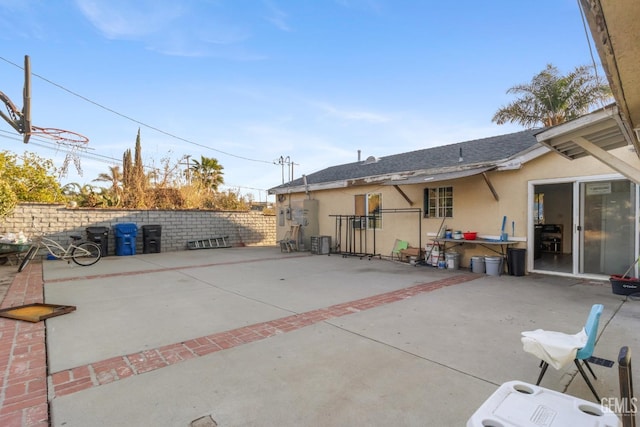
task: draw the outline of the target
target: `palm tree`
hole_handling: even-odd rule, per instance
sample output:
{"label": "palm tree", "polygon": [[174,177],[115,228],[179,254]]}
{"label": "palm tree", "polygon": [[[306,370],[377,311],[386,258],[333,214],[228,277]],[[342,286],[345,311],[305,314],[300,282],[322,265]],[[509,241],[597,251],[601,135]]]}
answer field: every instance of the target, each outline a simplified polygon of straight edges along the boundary
{"label": "palm tree", "polygon": [[123,192],[122,185],[123,177],[120,168],[117,164],[116,166],[109,166],[109,173],[100,173],[97,178],[93,180],[94,182],[98,181],[103,182],[107,182],[111,183],[109,190],[112,199],[115,203],[115,207],[119,205],[122,198]]}
{"label": "palm tree", "polygon": [[97,178],[93,180],[94,182],[98,181],[103,182],[111,182],[111,189],[119,188],[122,180],[122,175],[120,171],[120,167],[117,165],[115,166],[109,166],[109,173],[100,173]]}
{"label": "palm tree", "polygon": [[73,182],[72,182],[65,185],[61,188],[63,195],[70,199],[72,199],[80,194],[82,187],[79,183]]}
{"label": "palm tree", "polygon": [[206,189],[211,192],[215,192],[218,190],[218,186],[224,183],[223,174],[223,166],[219,164],[217,159],[201,156],[201,161],[194,160],[191,167],[192,175],[192,180],[196,182]]}
{"label": "palm tree", "polygon": [[548,64],[545,69],[534,77],[530,83],[517,85],[509,88],[507,94],[517,94],[520,98],[501,108],[496,112],[492,120],[500,125],[511,122],[530,128],[540,125],[546,126],[553,126],[576,118],[588,113],[590,107],[611,97],[611,91],[608,85],[600,83],[599,79],[591,72],[591,66],[579,66],[565,76],[561,75],[555,66]]}

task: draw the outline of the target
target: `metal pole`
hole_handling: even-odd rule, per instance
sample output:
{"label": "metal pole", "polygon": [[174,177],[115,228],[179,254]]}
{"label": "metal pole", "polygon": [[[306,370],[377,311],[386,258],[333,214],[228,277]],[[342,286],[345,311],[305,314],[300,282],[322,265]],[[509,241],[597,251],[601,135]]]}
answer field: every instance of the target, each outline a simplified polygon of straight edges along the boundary
{"label": "metal pole", "polygon": [[282,184],[284,184],[284,160],[283,156],[280,156],[279,162],[281,166],[282,174]]}
{"label": "metal pole", "polygon": [[284,157],[283,163],[286,163],[288,167],[288,177],[289,181],[292,181],[290,168],[291,166],[290,158],[288,155],[285,159]]}
{"label": "metal pole", "polygon": [[190,165],[190,159],[191,155],[185,155],[186,159],[187,171],[186,169],[187,180],[188,184],[191,184]]}
{"label": "metal pole", "polygon": [[285,180],[284,175],[284,171],[285,163],[288,167],[288,177],[289,181],[293,181],[293,164],[291,161],[289,155],[285,158],[284,156],[280,156],[275,162],[274,160],[274,164],[278,164],[281,165],[282,172],[282,184],[284,184]]}

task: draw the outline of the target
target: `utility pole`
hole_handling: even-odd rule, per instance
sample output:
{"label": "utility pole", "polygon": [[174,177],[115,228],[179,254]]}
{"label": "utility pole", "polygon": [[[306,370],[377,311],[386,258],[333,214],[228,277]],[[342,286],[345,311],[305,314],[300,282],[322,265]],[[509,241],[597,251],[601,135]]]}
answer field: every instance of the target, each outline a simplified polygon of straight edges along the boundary
{"label": "utility pole", "polygon": [[186,163],[179,162],[181,163],[178,164],[186,164],[186,175],[187,183],[190,184],[191,184],[190,164],[190,157],[193,157],[190,155],[184,155],[183,158],[184,159],[186,160]]}
{"label": "utility pole", "polygon": [[293,166],[292,168],[293,163],[291,161],[289,156],[286,157],[280,156],[281,157],[272,163],[281,165],[282,171],[282,184],[284,184],[284,167],[285,163],[290,169],[288,170],[289,174],[289,181],[293,180],[292,176],[293,174]]}

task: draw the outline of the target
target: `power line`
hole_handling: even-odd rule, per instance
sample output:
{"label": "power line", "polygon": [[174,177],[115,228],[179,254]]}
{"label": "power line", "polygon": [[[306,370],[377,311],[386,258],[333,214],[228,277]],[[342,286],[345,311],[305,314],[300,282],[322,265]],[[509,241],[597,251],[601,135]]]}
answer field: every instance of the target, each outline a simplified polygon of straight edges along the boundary
{"label": "power line", "polygon": [[[71,148],[62,142],[52,142],[46,139],[34,136],[32,136],[29,143],[31,145],[56,151],[91,160],[113,165],[120,165],[123,160],[100,154],[88,152],[88,148]],[[0,132],[6,133],[10,135],[0,135],[0,137],[8,139],[22,142],[22,139],[15,137],[12,133],[5,130],[0,130]],[[148,170],[158,170],[156,166],[143,165],[144,168]]]}
{"label": "power line", "polygon": [[[597,84],[600,84],[600,78],[598,74],[598,69],[597,65],[593,51],[586,20],[585,12],[580,1],[581,0],[577,0],[579,10],[587,43],[589,50],[590,56],[594,71],[595,77]],[[605,100],[601,98],[600,101],[601,107],[605,108]]]}
{"label": "power line", "polygon": [[[101,104],[75,92],[40,75],[32,72],[32,75],[68,93],[109,112],[132,122],[170,137],[196,146],[214,151],[225,155],[244,160],[261,163],[271,164],[272,162],[263,160],[255,159],[233,154],[198,143],[179,136],[163,130],[133,118]],[[20,69],[24,69],[21,66],[1,56],[0,59]]]}
{"label": "power line", "polygon": [[[73,149],[59,142],[52,142],[43,138],[32,136],[28,145],[33,145],[39,147],[69,154],[77,155],[80,157],[104,162],[110,164],[119,164],[121,160],[96,153],[86,152],[87,148]],[[9,135],[4,135],[0,134],[0,137],[21,142],[23,140],[14,136],[13,133],[5,130],[0,130],[0,132],[8,134]],[[146,166],[144,167],[148,168],[150,167]]]}
{"label": "power line", "polygon": [[224,183],[225,184],[221,184],[221,187],[226,187],[230,189],[239,188],[253,190],[260,191],[264,191],[264,192],[268,191],[267,189],[259,188],[244,186],[237,185]]}
{"label": "power line", "polygon": [[[82,158],[96,161],[108,164],[120,165],[121,160],[111,157],[95,153],[86,152],[84,148],[78,150],[74,150],[66,147],[57,142],[52,142],[42,138],[36,137],[32,137],[29,144],[34,146],[56,151],[77,156]],[[269,191],[266,189],[225,183],[220,186],[232,189],[240,189],[260,191]],[[0,138],[4,138],[22,143],[22,139],[15,136],[13,132],[0,129]],[[158,169],[157,167],[144,165],[144,169],[154,170]]]}

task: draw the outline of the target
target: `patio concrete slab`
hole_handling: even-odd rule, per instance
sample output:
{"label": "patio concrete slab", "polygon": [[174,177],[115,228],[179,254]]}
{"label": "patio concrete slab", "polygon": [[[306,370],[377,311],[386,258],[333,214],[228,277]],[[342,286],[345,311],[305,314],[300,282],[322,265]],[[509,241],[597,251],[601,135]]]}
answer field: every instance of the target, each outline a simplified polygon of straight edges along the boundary
{"label": "patio concrete slab", "polygon": [[[53,415],[55,425],[74,426],[152,425],[157,426],[187,426],[190,421],[209,414],[220,426],[293,426],[320,425],[333,426],[376,425],[461,425],[494,389],[492,385],[388,346],[325,324],[319,324],[271,340],[259,342],[201,358],[196,361],[122,381],[54,400]],[[465,409],[461,411],[459,404],[451,404],[453,400],[465,402]]]}
{"label": "patio concrete slab", "polygon": [[[517,379],[535,383],[538,374],[537,359],[523,352],[520,337],[522,331],[537,329],[558,330],[569,333],[577,333],[584,325],[591,304],[600,303],[606,305],[601,321],[604,326],[623,304],[607,288],[591,286],[555,287],[539,281],[521,280],[506,276],[498,277],[486,276],[480,279],[431,293],[419,295],[401,302],[394,303],[393,307],[385,306],[372,309],[364,316],[350,316],[334,321],[338,326],[472,376],[497,384]],[[563,371],[548,370],[543,385],[567,384],[570,378],[562,379]],[[597,355],[612,360],[615,354],[597,346]],[[589,390],[582,396],[589,398]]]}
{"label": "patio concrete slab", "polygon": [[[276,248],[234,248],[105,258],[93,267],[81,268],[55,262],[44,262],[45,302],[77,305],[77,312],[47,320],[51,421],[52,426],[102,426],[125,425],[183,426],[208,414],[221,426],[272,425],[462,425],[501,383],[515,379],[534,383],[539,372],[536,359],[522,351],[520,332],[540,328],[575,333],[583,326],[592,303],[605,304],[596,355],[613,361],[622,345],[639,348],[640,304],[612,294],[607,282],[534,275],[525,277],[476,275],[463,270],[454,272],[387,261],[302,254],[283,254]],[[560,371],[549,369],[541,385],[588,400],[594,398],[571,366]],[[594,383],[602,397],[619,397],[617,369],[594,366],[598,379]],[[253,330],[267,332],[225,345],[218,339],[228,332]],[[74,390],[57,386],[60,380],[71,381],[85,375]],[[166,349],[190,350],[186,357],[166,358]],[[106,378],[99,367],[111,364],[116,366]],[[209,348],[188,347],[196,342]]]}
{"label": "patio concrete slab", "polygon": [[[348,262],[336,257],[319,257],[301,262],[299,257],[264,256],[265,251],[257,251],[261,256],[246,258],[251,249],[227,250],[223,261],[218,255],[223,250],[193,251],[197,253],[212,255],[215,259],[191,258],[191,253],[178,253],[170,257],[153,256],[149,261],[146,256],[110,258],[86,269],[80,269],[55,261],[45,264],[45,277],[56,278],[48,281],[45,292],[47,303],[73,305],[78,309],[73,315],[55,318],[48,322],[50,371],[55,372],[120,355],[142,351],[210,334],[395,290],[425,279],[424,272],[404,265],[376,261]],[[109,264],[124,259],[124,266],[115,270]],[[86,346],[98,337],[106,338],[98,346]],[[71,279],[70,272],[83,273],[72,280],[61,280],[62,276]],[[118,276],[105,274],[107,267]],[[159,260],[171,258],[167,266]],[[230,255],[241,256],[241,263]]]}
{"label": "patio concrete slab", "polygon": [[261,262],[253,262],[235,267],[226,266],[233,274],[221,274],[212,276],[210,268],[192,269],[188,274],[211,285],[297,313],[383,293],[413,285],[450,276],[443,271],[433,270],[429,276],[425,276],[423,268],[409,267],[404,264],[354,258],[346,259],[335,256],[316,256],[309,259],[291,258],[278,259],[268,258]]}
{"label": "patio concrete slab", "polygon": [[[48,350],[50,371],[55,372],[120,355],[133,353],[195,338],[205,335],[288,315],[284,310],[214,288],[177,272],[151,273],[131,279],[122,278],[116,283],[106,278],[46,285],[46,301],[77,306],[73,316],[59,316],[48,321]],[[91,295],[90,288],[98,295]]]}

